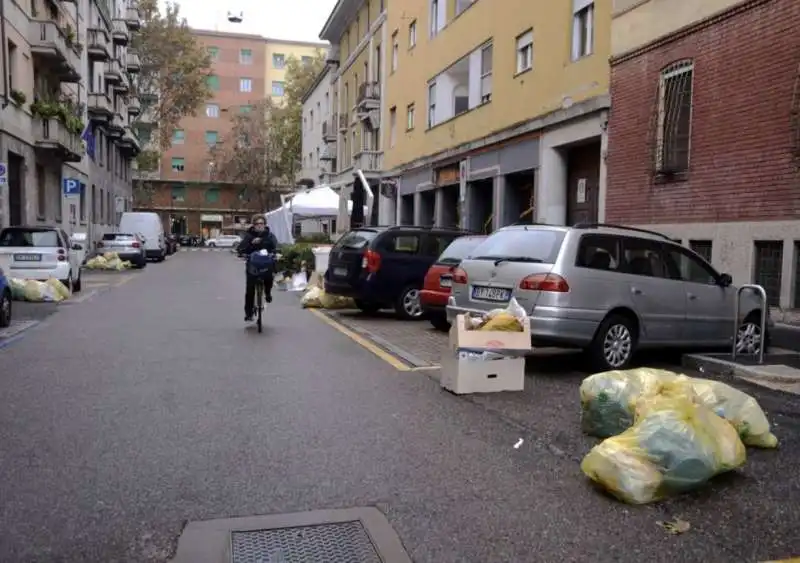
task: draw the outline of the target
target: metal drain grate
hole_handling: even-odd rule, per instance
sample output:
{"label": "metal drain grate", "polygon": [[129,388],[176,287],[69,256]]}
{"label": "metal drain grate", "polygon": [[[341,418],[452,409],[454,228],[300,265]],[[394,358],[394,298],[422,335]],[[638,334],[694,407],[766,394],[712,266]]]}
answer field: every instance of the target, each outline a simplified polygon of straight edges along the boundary
{"label": "metal drain grate", "polygon": [[233,531],[231,535],[232,541],[232,563],[381,563],[382,560],[360,521],[346,522],[251,531]]}

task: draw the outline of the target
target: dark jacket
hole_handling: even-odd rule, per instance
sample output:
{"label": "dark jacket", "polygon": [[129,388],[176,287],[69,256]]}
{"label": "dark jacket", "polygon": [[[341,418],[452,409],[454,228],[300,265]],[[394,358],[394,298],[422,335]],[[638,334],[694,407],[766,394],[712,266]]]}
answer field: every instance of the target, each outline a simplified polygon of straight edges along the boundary
{"label": "dark jacket", "polygon": [[[277,252],[278,243],[276,238],[271,232],[267,226],[263,232],[258,233],[251,227],[247,232],[238,246],[237,251],[239,254],[248,256],[252,253],[264,249],[272,253]],[[252,242],[256,238],[261,238],[260,242],[255,244]]]}

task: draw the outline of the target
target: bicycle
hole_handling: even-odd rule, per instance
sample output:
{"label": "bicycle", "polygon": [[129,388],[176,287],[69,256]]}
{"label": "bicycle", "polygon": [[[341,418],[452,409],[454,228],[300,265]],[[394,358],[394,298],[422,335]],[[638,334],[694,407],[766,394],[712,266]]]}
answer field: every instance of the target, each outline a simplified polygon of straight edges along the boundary
{"label": "bicycle", "polygon": [[252,252],[249,257],[245,258],[247,262],[247,274],[256,278],[254,298],[254,309],[253,311],[258,332],[262,334],[263,328],[263,312],[265,309],[265,296],[266,290],[265,285],[265,281],[268,277],[274,279],[274,272],[278,257],[277,253],[268,253],[264,254],[260,251]]}

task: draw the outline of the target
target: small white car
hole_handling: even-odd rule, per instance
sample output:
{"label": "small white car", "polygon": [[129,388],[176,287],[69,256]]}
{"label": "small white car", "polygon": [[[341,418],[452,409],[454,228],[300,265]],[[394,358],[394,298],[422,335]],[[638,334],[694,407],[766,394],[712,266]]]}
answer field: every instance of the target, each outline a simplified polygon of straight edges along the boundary
{"label": "small white car", "polygon": [[60,228],[48,226],[16,226],[6,228],[0,231],[0,266],[5,270],[7,277],[43,281],[52,278],[58,279],[74,292],[81,291],[81,246],[70,242],[69,236]]}
{"label": "small white car", "polygon": [[237,235],[221,235],[215,238],[211,238],[206,241],[206,245],[210,247],[222,247],[229,248],[236,247],[240,243],[242,239]]}

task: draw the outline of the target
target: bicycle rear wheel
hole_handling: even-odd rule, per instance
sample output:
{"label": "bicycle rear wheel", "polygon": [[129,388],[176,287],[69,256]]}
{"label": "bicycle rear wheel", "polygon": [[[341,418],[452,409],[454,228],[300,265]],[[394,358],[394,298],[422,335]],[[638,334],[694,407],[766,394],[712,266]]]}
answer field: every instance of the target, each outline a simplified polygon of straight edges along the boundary
{"label": "bicycle rear wheel", "polygon": [[263,328],[262,319],[262,313],[264,308],[263,287],[263,282],[258,281],[256,288],[256,294],[255,298],[256,302],[256,323],[258,332],[262,333]]}

